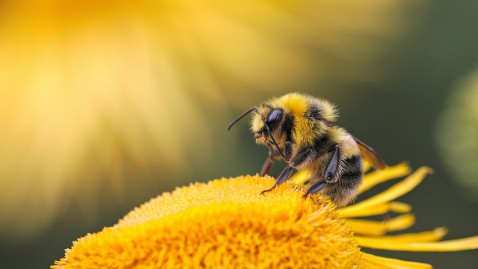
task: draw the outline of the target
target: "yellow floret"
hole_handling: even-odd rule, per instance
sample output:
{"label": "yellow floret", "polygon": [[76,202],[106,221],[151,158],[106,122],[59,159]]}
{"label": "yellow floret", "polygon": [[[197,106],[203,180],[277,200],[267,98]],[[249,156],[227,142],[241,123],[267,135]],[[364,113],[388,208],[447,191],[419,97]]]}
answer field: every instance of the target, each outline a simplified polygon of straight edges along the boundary
{"label": "yellow floret", "polygon": [[291,184],[284,184],[266,196],[258,194],[273,183],[273,178],[263,178],[256,176],[246,176],[230,179],[218,179],[205,184],[196,184],[178,189],[171,193],[166,193],[133,210],[117,224],[98,233],[88,235],[78,240],[66,254],[53,268],[129,268],[133,267],[150,268],[290,268],[362,268],[361,253],[353,234],[344,219],[338,218],[332,203],[327,198],[301,199],[302,192],[293,188]]}

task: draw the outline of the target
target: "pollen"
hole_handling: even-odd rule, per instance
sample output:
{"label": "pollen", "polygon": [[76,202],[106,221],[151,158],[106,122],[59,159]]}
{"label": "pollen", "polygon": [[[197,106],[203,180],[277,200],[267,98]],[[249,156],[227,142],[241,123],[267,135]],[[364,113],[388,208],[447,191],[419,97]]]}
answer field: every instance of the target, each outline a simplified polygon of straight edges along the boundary
{"label": "pollen", "polygon": [[302,192],[296,189],[290,184],[284,184],[265,196],[258,193],[272,185],[275,179],[255,176],[245,176],[236,178],[214,180],[208,183],[199,183],[177,189],[171,193],[165,193],[133,210],[115,225],[94,234],[90,234],[76,241],[63,258],[55,263],[52,268],[192,268],[292,268],[363,268],[362,257],[358,244],[346,222],[335,213],[335,207],[327,198],[318,196],[314,198],[301,199]]}

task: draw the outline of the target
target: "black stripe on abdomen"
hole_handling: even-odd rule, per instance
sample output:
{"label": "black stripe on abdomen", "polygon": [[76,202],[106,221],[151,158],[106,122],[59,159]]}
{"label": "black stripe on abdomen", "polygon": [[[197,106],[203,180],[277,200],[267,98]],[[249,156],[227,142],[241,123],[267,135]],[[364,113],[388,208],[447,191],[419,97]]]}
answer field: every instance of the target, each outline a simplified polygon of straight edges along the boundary
{"label": "black stripe on abdomen", "polygon": [[328,134],[324,134],[314,140],[313,145],[313,147],[317,153],[318,156],[322,156],[322,155],[327,153],[333,150],[337,144],[331,140]]}
{"label": "black stripe on abdomen", "polygon": [[341,180],[346,181],[353,181],[349,183],[360,181],[362,176],[363,171],[362,170],[362,159],[359,155],[355,155],[344,160],[344,168],[345,168],[343,173],[341,176]]}

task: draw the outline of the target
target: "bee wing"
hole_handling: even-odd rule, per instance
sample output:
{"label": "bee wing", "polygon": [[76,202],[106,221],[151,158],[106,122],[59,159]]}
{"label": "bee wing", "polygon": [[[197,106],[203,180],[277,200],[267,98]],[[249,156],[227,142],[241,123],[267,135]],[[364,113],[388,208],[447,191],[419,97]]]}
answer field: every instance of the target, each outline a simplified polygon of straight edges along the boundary
{"label": "bee wing", "polygon": [[355,137],[354,138],[359,148],[361,154],[363,158],[370,162],[374,168],[380,170],[384,169],[386,165],[385,163],[372,148],[367,145],[366,144]]}

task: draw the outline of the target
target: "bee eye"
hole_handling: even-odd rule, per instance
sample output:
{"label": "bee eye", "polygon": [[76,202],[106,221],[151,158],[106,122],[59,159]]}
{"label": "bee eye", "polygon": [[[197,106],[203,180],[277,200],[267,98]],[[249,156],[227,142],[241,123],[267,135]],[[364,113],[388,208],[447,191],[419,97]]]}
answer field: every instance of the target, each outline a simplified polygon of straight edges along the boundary
{"label": "bee eye", "polygon": [[282,111],[279,109],[273,109],[267,117],[265,121],[265,123],[269,129],[273,129],[275,126],[280,120],[282,116]]}

